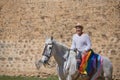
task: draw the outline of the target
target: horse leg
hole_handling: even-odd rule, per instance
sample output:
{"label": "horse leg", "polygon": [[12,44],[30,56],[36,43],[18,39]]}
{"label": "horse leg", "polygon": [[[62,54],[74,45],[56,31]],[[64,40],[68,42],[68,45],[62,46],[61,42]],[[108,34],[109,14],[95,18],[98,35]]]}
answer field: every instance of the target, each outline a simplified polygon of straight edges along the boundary
{"label": "horse leg", "polygon": [[61,80],[65,80],[65,79],[62,75],[58,74],[58,79]]}
{"label": "horse leg", "polygon": [[72,79],[71,75],[68,75],[66,80],[72,80]]}
{"label": "horse leg", "polygon": [[58,78],[59,80],[63,80],[59,77]]}
{"label": "horse leg", "polygon": [[61,80],[65,80],[64,75],[63,77],[63,73],[60,66],[59,68],[57,64],[57,69],[58,79]]}
{"label": "horse leg", "polygon": [[98,72],[96,72],[92,77],[90,80],[98,80],[96,79],[100,76],[98,76]]}
{"label": "horse leg", "polygon": [[107,77],[105,77],[105,80],[111,80]]}
{"label": "horse leg", "polygon": [[112,76],[105,76],[105,80],[112,80]]}
{"label": "horse leg", "polygon": [[104,73],[105,80],[112,80],[112,75],[107,75]]}

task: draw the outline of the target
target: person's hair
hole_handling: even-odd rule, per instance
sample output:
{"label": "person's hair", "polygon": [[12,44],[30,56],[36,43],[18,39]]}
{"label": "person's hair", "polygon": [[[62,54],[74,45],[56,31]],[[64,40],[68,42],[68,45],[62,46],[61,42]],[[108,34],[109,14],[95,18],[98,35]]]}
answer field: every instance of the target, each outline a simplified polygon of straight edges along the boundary
{"label": "person's hair", "polygon": [[81,28],[83,31],[83,26],[82,25],[78,25],[74,27],[77,28]]}

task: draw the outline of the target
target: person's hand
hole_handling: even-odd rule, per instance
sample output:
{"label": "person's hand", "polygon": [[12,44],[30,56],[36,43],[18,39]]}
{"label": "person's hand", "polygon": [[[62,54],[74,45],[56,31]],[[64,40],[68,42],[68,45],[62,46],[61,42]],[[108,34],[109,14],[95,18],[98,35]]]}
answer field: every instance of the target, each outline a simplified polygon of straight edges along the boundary
{"label": "person's hand", "polygon": [[87,51],[83,51],[83,57],[87,55]]}
{"label": "person's hand", "polygon": [[88,53],[87,52],[86,50],[84,51],[83,52],[84,55]]}
{"label": "person's hand", "polygon": [[78,51],[76,47],[74,50],[77,54],[77,50]]}

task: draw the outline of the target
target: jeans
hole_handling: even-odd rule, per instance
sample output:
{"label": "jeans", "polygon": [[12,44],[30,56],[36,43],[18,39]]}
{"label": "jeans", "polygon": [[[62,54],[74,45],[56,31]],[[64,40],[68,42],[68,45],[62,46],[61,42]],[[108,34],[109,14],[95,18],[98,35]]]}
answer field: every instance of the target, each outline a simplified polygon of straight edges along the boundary
{"label": "jeans", "polygon": [[77,51],[77,57],[76,55],[77,63],[77,68],[79,69],[82,59],[82,55],[80,54],[83,52]]}

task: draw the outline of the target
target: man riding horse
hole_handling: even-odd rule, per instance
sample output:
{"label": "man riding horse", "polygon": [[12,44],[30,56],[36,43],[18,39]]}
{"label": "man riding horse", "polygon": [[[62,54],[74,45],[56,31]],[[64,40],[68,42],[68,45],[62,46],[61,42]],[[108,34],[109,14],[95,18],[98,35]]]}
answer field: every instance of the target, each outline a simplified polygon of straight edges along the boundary
{"label": "man riding horse", "polygon": [[[77,58],[76,56],[77,60],[77,66],[79,70],[80,67],[81,62],[82,64],[81,59],[82,59],[87,55],[88,55],[88,53],[91,49],[91,41],[89,35],[87,33],[83,33],[83,26],[78,23],[75,27],[76,29],[76,34],[73,35],[71,49],[76,51],[76,49],[78,53],[77,54]],[[79,73],[86,74],[87,74],[86,71],[83,71]],[[81,58],[81,56],[82,56],[82,57]],[[84,60],[82,60],[82,61],[83,61]]]}

